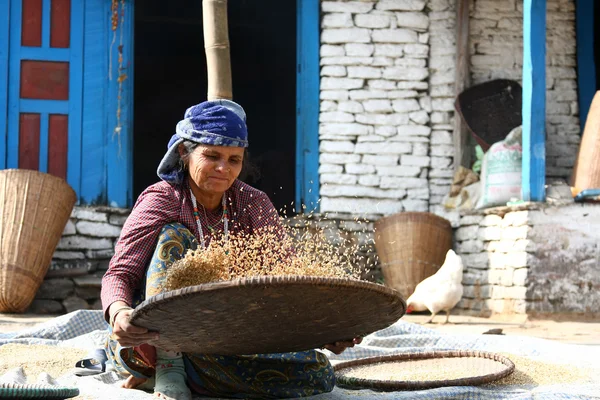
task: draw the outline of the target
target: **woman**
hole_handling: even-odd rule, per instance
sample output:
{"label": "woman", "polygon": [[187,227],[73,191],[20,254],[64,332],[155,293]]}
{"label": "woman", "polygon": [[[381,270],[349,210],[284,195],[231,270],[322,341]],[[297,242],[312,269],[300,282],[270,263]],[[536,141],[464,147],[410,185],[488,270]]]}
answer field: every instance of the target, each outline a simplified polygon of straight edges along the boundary
{"label": "woman", "polygon": [[[102,285],[102,300],[105,317],[113,329],[105,349],[118,372],[129,377],[124,387],[135,388],[155,375],[155,393],[159,398],[191,399],[191,392],[188,386],[197,393],[211,396],[268,398],[299,397],[331,391],[334,385],[334,374],[327,357],[316,351],[248,356],[216,356],[176,353],[153,347],[150,343],[158,338],[158,334],[130,324],[132,308],[144,299],[160,293],[167,269],[174,261],[182,257],[188,249],[206,248],[213,237],[241,230],[251,233],[268,226],[282,229],[276,210],[265,194],[238,180],[244,161],[245,149],[248,145],[245,113],[241,106],[227,99],[202,103],[188,109],[170,141],[167,152],[157,170],[162,181],[149,187],[141,194],[124,226]],[[352,341],[337,342],[324,347],[337,354],[361,341],[358,337]]]}

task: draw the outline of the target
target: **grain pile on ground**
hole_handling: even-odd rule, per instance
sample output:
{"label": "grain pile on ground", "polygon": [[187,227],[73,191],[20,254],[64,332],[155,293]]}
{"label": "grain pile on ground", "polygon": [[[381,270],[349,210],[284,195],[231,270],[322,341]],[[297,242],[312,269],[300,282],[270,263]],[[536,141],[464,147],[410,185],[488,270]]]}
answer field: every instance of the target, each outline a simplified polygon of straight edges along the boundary
{"label": "grain pile on ground", "polygon": [[589,382],[592,378],[594,374],[598,374],[598,371],[594,372],[593,370],[570,365],[544,362],[514,355],[510,354],[502,354],[511,360],[515,365],[515,371],[510,375],[502,379],[492,383],[491,386],[506,385],[523,385],[527,386],[531,385],[536,386],[541,385],[564,384],[580,383]]}
{"label": "grain pile on ground", "polygon": [[75,366],[76,362],[84,358],[89,351],[75,348],[41,345],[5,344],[0,347],[0,376],[12,369],[22,367],[28,378],[28,382],[35,382],[40,374],[44,372],[55,378],[57,378],[71,372]]}
{"label": "grain pile on ground", "polygon": [[251,235],[244,233],[231,234],[228,238],[213,239],[206,250],[188,251],[184,257],[173,264],[168,270],[166,282],[166,290],[174,290],[184,287],[231,279],[267,275],[271,276],[292,275],[346,278],[359,278],[360,274],[353,261],[356,253],[356,246],[336,246],[327,239],[323,231],[307,232],[295,239],[292,232],[285,233],[269,227]]}

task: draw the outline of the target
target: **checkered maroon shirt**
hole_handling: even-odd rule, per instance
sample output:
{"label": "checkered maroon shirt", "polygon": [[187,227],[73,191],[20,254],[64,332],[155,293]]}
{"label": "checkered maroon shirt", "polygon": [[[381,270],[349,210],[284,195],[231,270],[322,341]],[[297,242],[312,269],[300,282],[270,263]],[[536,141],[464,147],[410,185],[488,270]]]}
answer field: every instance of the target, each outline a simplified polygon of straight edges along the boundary
{"label": "checkered maroon shirt", "polygon": [[[172,185],[166,182],[159,182],[147,188],[139,197],[124,225],[115,247],[115,253],[110,262],[109,267],[102,281],[101,297],[105,318],[109,306],[116,301],[123,301],[131,305],[134,292],[140,288],[148,265],[154,252],[161,229],[167,223],[178,222],[187,227],[198,239],[199,233],[193,211],[193,207],[187,182],[181,185]],[[277,212],[266,194],[240,181],[236,180],[226,194],[230,233],[242,230],[249,232],[271,225],[281,225]],[[213,211],[200,212],[200,219],[207,246],[211,237],[207,224],[215,228],[216,232],[223,233],[222,212],[222,206]]]}

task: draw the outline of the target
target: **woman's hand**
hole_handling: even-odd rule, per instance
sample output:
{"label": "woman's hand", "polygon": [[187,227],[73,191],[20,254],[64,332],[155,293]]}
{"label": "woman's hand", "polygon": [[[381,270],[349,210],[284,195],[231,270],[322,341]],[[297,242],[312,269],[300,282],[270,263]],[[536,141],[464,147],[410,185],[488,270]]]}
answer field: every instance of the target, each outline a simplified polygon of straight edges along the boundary
{"label": "woman's hand", "polygon": [[119,344],[124,347],[132,347],[147,343],[153,340],[157,340],[159,336],[157,332],[150,332],[148,329],[136,326],[129,322],[132,314],[134,310],[124,310],[119,312],[114,319],[112,338],[118,341]]}
{"label": "woman's hand", "polygon": [[325,345],[324,348],[332,352],[337,355],[341,354],[343,352],[349,347],[354,347],[354,345],[359,344],[362,342],[363,338],[361,337],[357,337],[350,341],[340,341],[333,343]]}

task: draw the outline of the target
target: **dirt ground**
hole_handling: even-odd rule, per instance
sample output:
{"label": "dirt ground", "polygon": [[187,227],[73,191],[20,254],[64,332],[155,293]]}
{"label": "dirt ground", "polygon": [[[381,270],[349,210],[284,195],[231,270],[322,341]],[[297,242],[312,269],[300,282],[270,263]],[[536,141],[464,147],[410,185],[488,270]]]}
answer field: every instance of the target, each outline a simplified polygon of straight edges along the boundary
{"label": "dirt ground", "polygon": [[[530,336],[570,343],[593,345],[600,346],[600,320],[596,319],[591,321],[577,320],[569,320],[565,316],[550,318],[534,318],[523,316],[496,316],[488,318],[483,318],[461,315],[451,315],[449,324],[443,324],[446,316],[437,316],[433,323],[424,326],[447,333],[458,334],[482,334],[492,329],[501,329],[503,334],[510,335]],[[46,315],[22,314],[0,314],[0,333],[16,331],[28,328],[44,322],[54,317]],[[402,317],[406,321],[416,323],[423,323],[430,319],[428,315],[411,315]]]}

